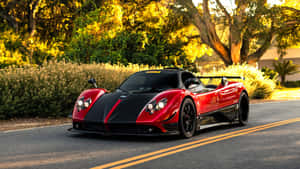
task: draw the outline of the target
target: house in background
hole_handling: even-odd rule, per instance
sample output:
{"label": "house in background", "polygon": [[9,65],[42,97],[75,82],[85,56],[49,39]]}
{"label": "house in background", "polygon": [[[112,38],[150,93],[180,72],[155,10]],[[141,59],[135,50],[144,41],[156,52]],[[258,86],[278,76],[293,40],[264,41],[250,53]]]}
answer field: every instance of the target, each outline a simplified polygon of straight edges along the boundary
{"label": "house in background", "polygon": [[[258,68],[260,69],[264,67],[267,67],[273,69],[273,62],[280,57],[279,56],[279,55],[276,48],[271,48],[262,56],[258,63]],[[283,60],[290,60],[295,64],[300,65],[300,48],[291,48],[286,50],[286,54],[287,55],[283,56]],[[288,81],[299,81],[300,79],[300,71],[299,73],[292,75],[287,76],[286,79]]]}

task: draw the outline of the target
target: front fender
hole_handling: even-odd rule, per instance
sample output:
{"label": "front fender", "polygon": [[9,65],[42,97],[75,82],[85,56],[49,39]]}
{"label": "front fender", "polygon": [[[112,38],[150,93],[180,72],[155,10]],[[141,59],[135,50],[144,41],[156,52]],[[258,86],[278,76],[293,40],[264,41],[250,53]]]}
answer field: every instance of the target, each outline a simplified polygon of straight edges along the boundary
{"label": "front fender", "polygon": [[[149,112],[146,112],[146,108],[147,104],[145,106],[138,117],[136,121],[137,124],[158,123],[164,122],[165,123],[177,123],[179,111],[182,99],[186,96],[184,90],[178,89],[174,89],[176,90],[171,90],[165,91],[155,96],[149,103],[155,100],[157,104],[161,99],[165,98],[169,101],[167,101],[167,105],[162,109],[158,111],[154,112],[154,114],[150,114]],[[168,118],[172,116],[174,116],[170,119]]]}
{"label": "front fender", "polygon": [[[87,113],[93,105],[101,96],[107,92],[105,89],[100,88],[96,88],[94,89],[90,89],[83,91],[77,99],[74,106],[72,117],[73,121],[83,121],[84,118]],[[89,107],[80,111],[79,112],[76,105],[78,100],[78,99],[82,98],[83,96],[85,101],[86,100],[89,98],[91,98],[92,101]]]}

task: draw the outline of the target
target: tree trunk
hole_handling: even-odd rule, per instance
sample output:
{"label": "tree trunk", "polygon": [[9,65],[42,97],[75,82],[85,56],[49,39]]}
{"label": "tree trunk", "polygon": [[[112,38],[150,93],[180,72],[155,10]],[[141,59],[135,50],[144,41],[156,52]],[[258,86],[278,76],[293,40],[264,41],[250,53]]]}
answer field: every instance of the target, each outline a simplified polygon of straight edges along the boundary
{"label": "tree trunk", "polygon": [[235,0],[235,4],[237,4],[237,9],[232,17],[232,18],[230,21],[230,42],[231,58],[233,63],[235,64],[239,64],[243,62],[244,62],[241,57],[241,52],[243,45],[243,33],[244,25],[243,18],[244,18],[246,14],[246,10],[247,6],[245,1]]}
{"label": "tree trunk", "polygon": [[282,75],[281,78],[281,85],[284,86],[285,84],[285,75]]}
{"label": "tree trunk", "polygon": [[241,35],[239,31],[234,28],[232,28],[231,31],[230,40],[231,38],[231,44],[230,48],[231,52],[231,56],[232,62],[235,64],[237,64],[241,63],[241,52],[242,44]]}
{"label": "tree trunk", "polygon": [[28,11],[28,31],[30,35],[30,36],[34,36],[36,31],[36,13],[38,8],[37,8],[40,2],[40,0],[35,0],[37,1],[33,1],[29,2]]}
{"label": "tree trunk", "polygon": [[[214,16],[210,15],[209,0],[202,0],[202,8],[196,8],[192,0],[167,0],[171,3],[175,2],[173,9],[177,12],[182,14],[191,21],[198,30],[201,38],[202,43],[207,45],[214,50],[217,55],[221,58],[226,65],[236,64],[240,64],[245,62],[252,63],[256,63],[260,59],[270,46],[276,32],[275,28],[274,23],[277,19],[271,18],[271,22],[270,29],[266,29],[265,34],[267,35],[264,37],[261,36],[261,32],[257,33],[256,34],[257,30],[250,24],[249,24],[252,20],[251,19],[259,18],[261,14],[254,13],[254,16],[249,17],[247,14],[247,9],[249,9],[249,1],[239,0],[234,0],[236,6],[231,15],[222,4],[220,0],[215,0],[216,4],[221,10],[226,20],[225,23],[229,24],[229,31],[230,33],[228,38],[229,42],[228,45],[224,44],[220,39],[216,31],[215,21]],[[252,42],[255,42],[257,47],[256,51],[250,51],[250,48],[252,48]],[[258,5],[266,4],[267,0],[257,1]]]}
{"label": "tree trunk", "polygon": [[222,43],[218,36],[216,32],[215,24],[211,21],[211,17],[208,5],[208,0],[203,0],[202,9],[203,7],[203,16],[201,17],[197,9],[195,10],[196,14],[194,21],[194,23],[198,29],[201,36],[202,41],[212,48],[215,52],[219,55],[226,65],[231,65],[232,63],[231,57],[230,56],[230,52],[228,48]]}

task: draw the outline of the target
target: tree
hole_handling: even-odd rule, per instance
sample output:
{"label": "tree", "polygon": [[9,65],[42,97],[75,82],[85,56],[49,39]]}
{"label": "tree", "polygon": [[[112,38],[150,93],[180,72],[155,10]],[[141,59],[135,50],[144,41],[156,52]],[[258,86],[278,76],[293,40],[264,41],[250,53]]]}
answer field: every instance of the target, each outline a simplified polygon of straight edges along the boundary
{"label": "tree", "polygon": [[0,29],[5,30],[9,29],[13,29],[17,33],[21,34],[24,36],[28,35],[32,37],[37,36],[44,40],[54,41],[52,40],[58,37],[61,37],[65,39],[68,39],[72,33],[73,29],[73,22],[77,16],[79,16],[81,12],[86,12],[96,7],[92,8],[93,4],[95,6],[100,5],[102,1],[98,0],[76,0],[72,1],[60,0],[21,0],[4,0],[0,2]]}
{"label": "tree", "polygon": [[102,6],[77,18],[75,22],[75,30],[69,46],[66,50],[64,57],[65,59],[84,63],[99,62],[122,63],[124,64],[133,63],[155,65],[167,65],[186,66],[192,63],[196,58],[190,55],[196,55],[200,56],[205,53],[206,45],[198,46],[199,44],[193,35],[196,31],[191,28],[190,25],[184,17],[175,13],[159,2],[154,2],[150,0],[138,0],[114,1],[105,1]]}
{"label": "tree", "polygon": [[19,18],[15,16],[16,10],[16,9],[20,9],[27,10],[27,20],[28,24],[27,25],[28,33],[32,36],[34,35],[36,28],[36,13],[41,0],[30,0],[24,1],[12,0],[10,1],[6,1],[6,5],[2,7],[3,6],[0,6],[1,12],[0,11],[0,16],[4,19],[5,19],[8,24],[13,27],[16,32],[20,31],[19,30]]}
{"label": "tree", "polygon": [[274,70],[277,72],[281,79],[281,85],[284,85],[285,83],[286,77],[287,75],[291,75],[299,72],[298,69],[298,65],[294,64],[291,60],[284,60],[282,61],[278,61],[273,63]]}
{"label": "tree", "polygon": [[[197,27],[202,43],[206,44],[215,51],[216,54],[219,55],[226,65],[236,64],[246,62],[250,63],[257,62],[270,46],[275,38],[280,42],[281,40],[296,43],[300,41],[300,11],[294,8],[286,6],[270,6],[267,2],[267,0],[235,0],[235,7],[230,11],[222,4],[220,0],[203,0],[201,5],[197,7],[193,4],[192,0],[168,0],[167,5],[173,10],[189,19],[189,21]],[[217,28],[223,26],[221,29],[228,31],[228,37],[224,41],[220,37],[220,33]],[[289,43],[279,43],[279,48],[284,48],[288,47]],[[215,3],[210,8],[211,3]],[[290,39],[292,36],[292,42]]]}
{"label": "tree", "polygon": [[[16,6],[19,1],[17,0],[11,0],[13,1],[6,2],[6,1],[1,4],[0,5],[0,17],[5,20],[8,24],[9,26],[13,27],[15,31],[18,31],[19,28],[18,23],[16,17],[10,14],[10,11],[16,7]],[[5,4],[7,5],[4,5]]]}

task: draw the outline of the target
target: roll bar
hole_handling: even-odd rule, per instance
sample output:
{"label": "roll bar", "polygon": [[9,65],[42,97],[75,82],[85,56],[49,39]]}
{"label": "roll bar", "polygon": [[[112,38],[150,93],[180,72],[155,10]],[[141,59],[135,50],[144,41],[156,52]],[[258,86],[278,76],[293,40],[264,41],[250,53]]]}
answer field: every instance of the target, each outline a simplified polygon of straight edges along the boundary
{"label": "roll bar", "polygon": [[222,79],[226,78],[227,79],[240,79],[245,80],[245,77],[239,76],[197,76],[197,78],[202,79],[204,78],[209,79],[219,78]]}

